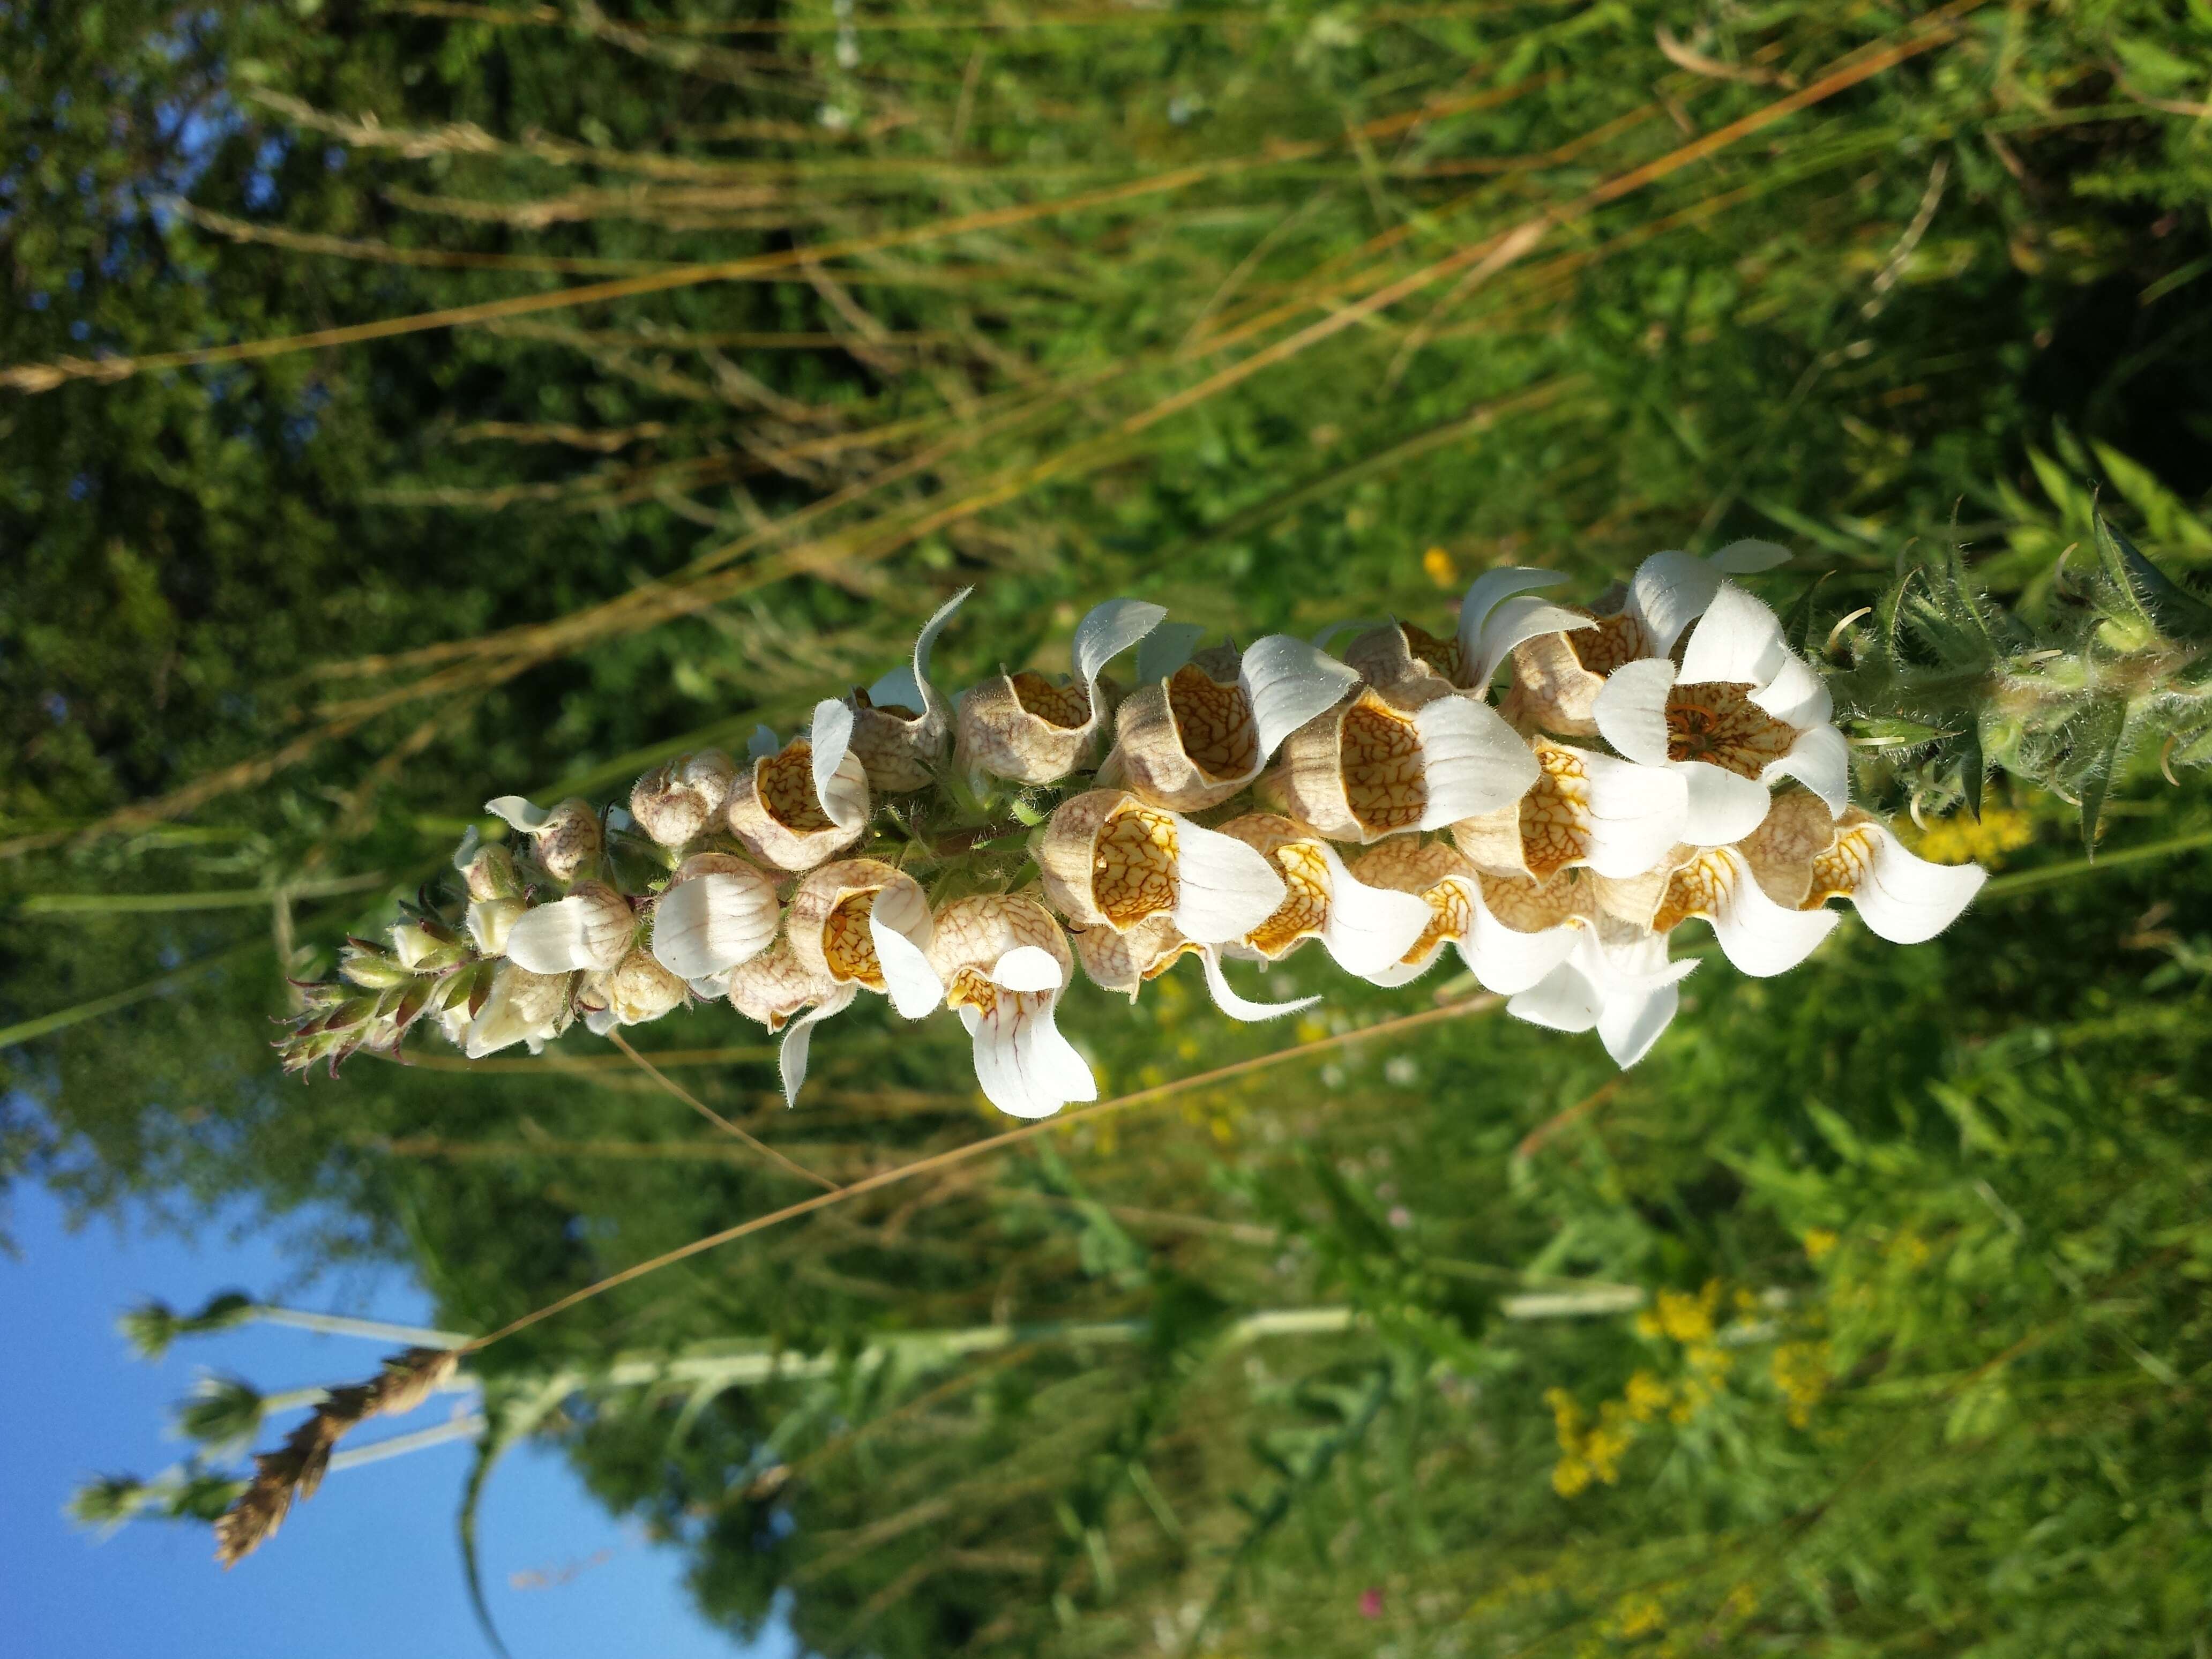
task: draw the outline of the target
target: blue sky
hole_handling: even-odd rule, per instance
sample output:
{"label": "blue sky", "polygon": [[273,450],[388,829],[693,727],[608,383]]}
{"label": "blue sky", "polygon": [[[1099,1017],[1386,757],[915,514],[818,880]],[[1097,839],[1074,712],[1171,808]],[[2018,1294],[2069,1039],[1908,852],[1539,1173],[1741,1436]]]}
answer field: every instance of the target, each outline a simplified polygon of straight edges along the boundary
{"label": "blue sky", "polygon": [[[165,1659],[388,1659],[395,1650],[464,1659],[487,1653],[467,1603],[453,1523],[469,1449],[456,1443],[332,1474],[270,1545],[227,1574],[212,1563],[209,1531],[198,1524],[142,1521],[103,1540],[71,1524],[62,1507],[80,1481],[100,1472],[155,1475],[185,1449],[164,1432],[171,1408],[204,1369],[236,1372],[266,1392],[366,1376],[386,1348],[375,1344],[258,1325],[178,1343],[160,1364],[142,1362],[114,1331],[116,1313],[151,1296],[187,1310],[223,1288],[264,1294],[295,1276],[271,1237],[213,1227],[191,1246],[167,1235],[125,1235],[105,1222],[73,1234],[46,1194],[27,1187],[9,1194],[5,1224],[21,1254],[0,1261],[0,1318],[13,1340],[0,1382],[0,1559],[7,1563],[0,1602],[0,1654],[40,1659],[155,1653]],[[514,1659],[726,1659],[744,1650],[697,1617],[682,1585],[682,1559],[616,1522],[584,1492],[557,1455],[523,1447],[496,1469],[479,1520],[482,1557],[489,1606]],[[425,1323],[429,1308],[419,1288],[396,1273],[331,1286],[310,1302],[323,1310]],[[439,1420],[453,1408],[448,1396],[403,1423],[408,1431]],[[789,1659],[788,1639],[772,1639],[750,1650],[761,1659]]]}

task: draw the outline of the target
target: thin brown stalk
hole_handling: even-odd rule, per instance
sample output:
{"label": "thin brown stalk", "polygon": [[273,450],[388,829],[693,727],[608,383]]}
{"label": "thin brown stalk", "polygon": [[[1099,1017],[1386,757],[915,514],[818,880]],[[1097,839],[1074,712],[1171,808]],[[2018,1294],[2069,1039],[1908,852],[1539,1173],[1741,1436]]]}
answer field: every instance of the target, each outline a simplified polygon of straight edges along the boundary
{"label": "thin brown stalk", "polygon": [[750,1147],[789,1173],[832,1193],[839,1190],[836,1183],[799,1164],[711,1109],[665,1074],[629,1044],[617,1028],[606,1033],[610,1042],[660,1087],[725,1133]]}

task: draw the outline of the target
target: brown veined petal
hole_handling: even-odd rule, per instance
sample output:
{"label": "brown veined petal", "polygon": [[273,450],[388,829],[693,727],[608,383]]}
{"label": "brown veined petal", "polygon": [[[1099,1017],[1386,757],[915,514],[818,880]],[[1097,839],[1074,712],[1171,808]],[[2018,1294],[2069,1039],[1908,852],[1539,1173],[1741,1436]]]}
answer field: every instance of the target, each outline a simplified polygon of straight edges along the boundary
{"label": "brown veined petal", "polygon": [[848,750],[840,761],[836,774],[839,785],[857,793],[861,808],[857,818],[842,826],[836,821],[820,798],[813,775],[813,748],[808,738],[799,738],[754,762],[750,777],[740,777],[731,793],[726,811],[730,831],[757,858],[787,871],[804,871],[821,863],[858,840],[866,829],[866,784],[860,761]]}
{"label": "brown veined petal", "polygon": [[802,879],[793,896],[786,917],[786,933],[799,960],[809,974],[840,984],[852,982],[879,994],[888,991],[870,922],[881,906],[885,920],[906,933],[927,917],[926,900],[915,879],[879,860],[843,860],[818,867]]}

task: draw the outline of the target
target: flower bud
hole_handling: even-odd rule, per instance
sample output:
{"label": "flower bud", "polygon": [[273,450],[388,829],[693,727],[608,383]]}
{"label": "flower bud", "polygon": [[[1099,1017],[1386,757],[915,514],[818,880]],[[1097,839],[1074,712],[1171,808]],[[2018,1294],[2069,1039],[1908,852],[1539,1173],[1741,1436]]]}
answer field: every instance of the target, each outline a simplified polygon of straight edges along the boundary
{"label": "flower bud", "polygon": [[687,984],[643,951],[633,950],[612,971],[588,977],[578,994],[578,1004],[586,1009],[586,1026],[600,1035],[615,1026],[641,1024],[657,1019],[685,1002]]}
{"label": "flower bud", "polygon": [[604,836],[599,814],[581,798],[566,799],[550,810],[538,808],[524,798],[508,795],[487,802],[485,810],[506,820],[514,829],[532,837],[537,861],[554,880],[566,884],[595,865],[604,848]]}
{"label": "flower bud", "polygon": [[682,848],[704,833],[723,809],[736,776],[736,765],[726,753],[712,749],[679,756],[641,776],[630,795],[629,811],[638,824],[654,842],[666,848]]}
{"label": "flower bud", "polygon": [[400,966],[414,973],[451,943],[420,922],[410,921],[395,925],[390,931],[394,956]]}
{"label": "flower bud", "polygon": [[534,907],[511,924],[506,942],[508,958],[531,972],[550,975],[580,969],[605,971],[617,965],[628,952],[636,926],[629,902],[612,888],[598,882],[581,882],[566,897],[554,903]]}
{"label": "flower bud", "polygon": [[531,908],[519,896],[482,899],[471,903],[466,912],[466,927],[478,954],[488,958],[505,956],[509,933],[515,921]]}
{"label": "flower bud", "polygon": [[477,848],[461,867],[471,899],[482,902],[520,898],[524,887],[511,853],[501,846],[484,846]]}
{"label": "flower bud", "polygon": [[572,976],[566,974],[540,975],[510,963],[498,969],[483,1006],[468,1028],[464,1048],[470,1059],[480,1058],[519,1042],[542,1042],[564,1029],[569,1016]]}

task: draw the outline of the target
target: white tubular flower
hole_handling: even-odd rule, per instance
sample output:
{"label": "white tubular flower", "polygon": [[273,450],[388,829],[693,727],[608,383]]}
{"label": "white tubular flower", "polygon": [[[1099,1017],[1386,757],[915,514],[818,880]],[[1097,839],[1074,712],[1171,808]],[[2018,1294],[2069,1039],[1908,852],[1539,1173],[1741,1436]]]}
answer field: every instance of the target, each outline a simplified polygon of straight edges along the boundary
{"label": "white tubular flower", "polygon": [[680,755],[639,777],[630,796],[629,811],[637,825],[659,845],[672,848],[683,847],[702,835],[723,811],[736,776],[736,763],[723,751],[712,749]]}
{"label": "white tubular flower", "polygon": [[588,803],[580,798],[565,799],[550,809],[541,809],[520,796],[505,796],[486,802],[485,809],[532,840],[536,860],[554,880],[566,884],[596,863],[604,847],[604,836],[599,817]]}
{"label": "white tubular flower", "polygon": [[1486,873],[1527,878],[1540,883],[1571,867],[1585,865],[1604,876],[1623,879],[1641,875],[1659,864],[1681,839],[1687,816],[1687,788],[1680,775],[1539,738],[1529,744],[1539,775],[1525,796],[1498,811],[1462,819],[1451,826],[1455,844],[1472,862]]}
{"label": "white tubular flower", "polygon": [[[797,872],[812,868],[853,843],[866,830],[871,809],[867,781],[861,763],[851,750],[854,710],[833,697],[817,703],[809,733],[768,753],[756,753],[749,779],[740,779],[729,795],[726,815],[730,830],[753,855],[781,869]],[[773,746],[773,733],[766,733],[768,744],[755,740],[758,749]]]}
{"label": "white tubular flower", "polygon": [[734,854],[705,852],[685,860],[653,905],[653,954],[661,965],[686,981],[713,981],[766,949],[775,935],[780,912],[774,884],[763,872]]}
{"label": "white tubular flower", "polygon": [[603,1036],[617,1026],[636,1025],[656,1020],[687,1000],[687,984],[644,951],[632,950],[612,971],[587,976],[577,994],[576,1003],[584,1011],[585,1024],[593,1034]]}
{"label": "white tubular flower", "polygon": [[605,883],[579,882],[566,898],[532,908],[513,922],[506,939],[507,957],[518,966],[536,974],[552,975],[579,969],[605,971],[617,966],[629,951],[636,925],[629,902]]}
{"label": "white tubular flower", "polygon": [[1698,966],[1695,960],[1671,963],[1667,960],[1665,936],[1601,915],[1595,923],[1579,931],[1569,957],[1532,988],[1510,998],[1505,1012],[1528,1023],[1571,1033],[1595,1029],[1610,1057],[1625,1070],[1645,1055],[1680,1009],[1679,982]]}
{"label": "white tubular flower", "polygon": [[793,896],[785,931],[795,957],[811,975],[838,985],[853,984],[890,997],[902,1017],[918,1020],[942,1003],[945,988],[928,964],[927,950],[933,930],[926,896],[915,878],[878,860],[844,860],[820,867],[803,879]]}
{"label": "white tubular flower", "polygon": [[1674,770],[1687,786],[1688,813],[1680,839],[1698,847],[1729,844],[1753,832],[1767,812],[1770,785],[1784,776],[1796,777],[1838,814],[1848,801],[1848,758],[1844,738],[1828,721],[1833,708],[1828,689],[1812,669],[1786,647],[1779,620],[1769,608],[1731,584],[1722,584],[1688,639],[1680,670],[1667,658],[1642,659],[1617,667],[1595,699],[1592,712],[1602,735],[1620,753],[1642,767]]}
{"label": "white tubular flower", "polygon": [[851,748],[860,761],[871,789],[886,795],[925,788],[933,781],[935,766],[944,758],[950,744],[951,714],[929,678],[929,658],[939,634],[973,589],[963,589],[933,615],[917,636],[911,668],[902,667],[854,694],[854,721]]}
{"label": "white tubular flower", "polygon": [[568,974],[542,975],[510,963],[496,970],[489,994],[465,1031],[462,1044],[467,1057],[477,1060],[521,1041],[537,1045],[559,1034],[570,1018],[573,977]]}
{"label": "white tubular flower", "polygon": [[1372,684],[1386,690],[1422,682],[1485,694],[1498,669],[1521,641],[1540,635],[1589,626],[1588,617],[1526,593],[1526,590],[1554,585],[1567,579],[1561,574],[1528,568],[1505,568],[1486,572],[1474,581],[1462,600],[1455,637],[1441,640],[1411,624],[1397,621],[1360,636],[1346,651],[1346,661]]}
{"label": "white tubular flower", "polygon": [[[1100,776],[1125,783],[1149,803],[1179,811],[1196,811],[1224,802],[1255,781],[1278,747],[1291,733],[1337,703],[1358,680],[1358,672],[1302,641],[1279,634],[1261,638],[1240,653],[1233,647],[1216,647],[1181,661],[1194,630],[1170,625],[1147,638],[1138,659],[1141,684],[1116,711],[1115,743]],[[1151,648],[1172,630],[1172,649],[1155,653]]]}
{"label": "white tubular flower", "polygon": [[1857,808],[1848,808],[1839,818],[1830,817],[1826,804],[1810,794],[1793,790],[1778,794],[1767,820],[1740,848],[1765,894],[1778,902],[1796,910],[1815,910],[1832,896],[1850,899],[1871,932],[1891,944],[1919,944],[1933,938],[1957,919],[1988,878],[1978,866],[1936,866],[1908,852],[1885,825]]}
{"label": "white tubular flower", "polygon": [[1675,550],[1647,557],[1616,602],[1596,611],[1581,612],[1582,624],[1525,634],[1511,647],[1514,682],[1503,706],[1509,717],[1521,727],[1571,736],[1595,734],[1595,701],[1608,676],[1630,661],[1668,657],[1685,628],[1704,613],[1728,574],[1753,573],[1772,568],[1790,557],[1787,550],[1760,541],[1739,541],[1704,559]]}
{"label": "white tubular flower", "polygon": [[1048,1117],[1069,1103],[1095,1100],[1097,1088],[1087,1064],[1056,1028],[1054,1012],[1073,970],[1068,944],[1051,915],[1032,900],[1012,896],[980,895],[954,901],[936,914],[929,960],[971,1036],[979,1084],[990,1102],[1004,1113],[1026,1118]]}
{"label": "white tubular flower", "polygon": [[1723,954],[1739,971],[1758,978],[1776,975],[1800,964],[1840,921],[1840,914],[1821,908],[1799,909],[1777,903],[1755,878],[1748,859],[1738,847],[1703,848],[1672,874],[1651,923],[1654,931],[1664,935],[1688,917],[1702,917],[1711,921]]}
{"label": "white tubular flower", "polygon": [[1484,988],[1501,994],[1517,994],[1539,981],[1566,957],[1581,927],[1577,886],[1571,875],[1545,886],[1526,882],[1526,895],[1510,883],[1504,884],[1509,922],[1493,912],[1486,897],[1492,884],[1451,847],[1440,843],[1390,842],[1364,855],[1354,867],[1356,874],[1378,886],[1419,897],[1428,915],[1423,930],[1397,959],[1363,976],[1385,988],[1404,984],[1429,971],[1447,944],[1455,947]]}
{"label": "white tubular flower", "polygon": [[1504,808],[1519,799],[1538,778],[1538,764],[1526,744],[1486,702],[1436,686],[1414,684],[1387,695],[1370,686],[1303,726],[1285,742],[1278,779],[1290,813],[1332,841],[1367,844],[1396,833],[1431,830]]}
{"label": "white tubular flower", "polygon": [[1125,790],[1095,790],[1073,797],[1055,810],[1036,854],[1048,896],[1071,922],[1125,931],[1155,915],[1168,915],[1182,935],[1203,945],[1236,940],[1265,921],[1284,901],[1284,884],[1265,857],[1241,841],[1200,828],[1178,814],[1146,805]]}
{"label": "white tubular flower", "polygon": [[1080,769],[1091,754],[1105,714],[1098,682],[1107,662],[1152,632],[1167,613],[1160,605],[1124,599],[1108,601],[1092,609],[1077,627],[1073,646],[1073,678],[1056,682],[1032,671],[1000,674],[961,695],[957,707],[957,763],[963,769],[1024,784],[1052,783]]}
{"label": "white tubular flower", "polygon": [[1285,887],[1285,898],[1271,915],[1241,936],[1240,944],[1269,962],[1279,960],[1308,939],[1318,939],[1332,959],[1345,971],[1364,978],[1386,970],[1406,957],[1431,926],[1431,908],[1414,890],[1375,885],[1355,878],[1328,844],[1278,814],[1247,814],[1221,826],[1219,833],[1250,846],[1272,865]]}

